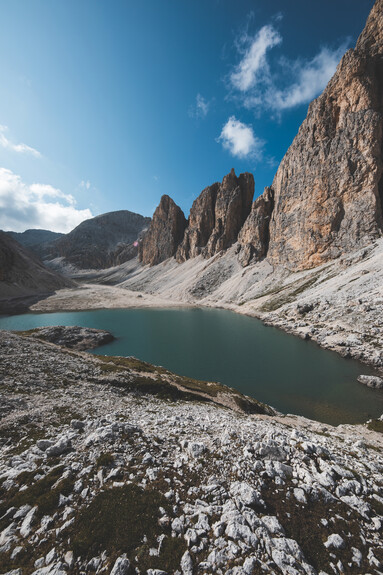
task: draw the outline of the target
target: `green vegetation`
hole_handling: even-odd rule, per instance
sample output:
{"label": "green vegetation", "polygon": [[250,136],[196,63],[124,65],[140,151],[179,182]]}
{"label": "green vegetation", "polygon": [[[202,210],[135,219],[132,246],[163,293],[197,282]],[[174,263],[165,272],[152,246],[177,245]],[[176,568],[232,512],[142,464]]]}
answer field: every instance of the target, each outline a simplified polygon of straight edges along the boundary
{"label": "green vegetation", "polygon": [[112,453],[108,452],[102,452],[98,457],[96,461],[97,468],[98,467],[111,467],[114,463],[114,457]]}
{"label": "green vegetation", "polygon": [[[18,479],[19,485],[11,489],[3,494],[4,499],[0,505],[0,516],[4,515],[8,508],[13,507],[19,507],[26,504],[33,506],[38,506],[37,513],[37,518],[41,518],[44,515],[49,515],[53,513],[57,510],[60,494],[69,495],[73,490],[74,483],[73,479],[65,478],[58,482],[65,468],[61,465],[54,468],[51,472],[41,479],[31,485],[31,479],[39,472],[25,473],[20,474]],[[26,484],[29,486],[20,492],[19,487]],[[5,527],[0,523],[0,531]]]}
{"label": "green vegetation", "polygon": [[96,357],[102,362],[101,369],[104,372],[110,373],[110,372],[114,373],[128,369],[147,373],[166,374],[171,373],[167,370],[159,366],[155,366],[151,364],[132,357],[105,356],[99,355],[93,355]]}
{"label": "green vegetation", "polygon": [[56,417],[56,424],[61,425],[70,424],[72,419],[82,419],[82,414],[74,410],[73,410],[66,406],[59,406],[55,408],[54,413]]}
{"label": "green vegetation", "polygon": [[16,423],[1,427],[0,430],[0,445],[8,445],[12,446],[9,453],[11,455],[18,455],[24,451],[39,439],[45,438],[46,430],[34,423],[29,421],[27,417],[21,417]]}
{"label": "green vegetation", "polygon": [[274,293],[286,292],[286,293],[278,297],[270,299],[261,306],[260,311],[267,312],[271,312],[276,310],[286,304],[295,301],[296,296],[308,289],[316,283],[320,276],[320,273],[316,273],[306,281],[299,284],[295,288],[291,289],[293,286],[289,285],[284,287]]}
{"label": "green vegetation", "polygon": [[[307,504],[298,504],[291,492],[285,487],[275,490],[275,486],[270,482],[262,493],[262,497],[266,504],[268,514],[276,515],[284,529],[287,537],[295,539],[300,546],[307,560],[318,571],[331,572],[329,553],[324,544],[331,533],[338,533],[346,542],[345,549],[337,549],[337,557],[345,565],[350,563],[352,554],[351,547],[360,547],[362,533],[359,518],[356,512],[350,512],[349,507],[344,504],[335,502],[330,505],[320,499],[309,499]],[[360,569],[360,573],[368,573],[369,565],[365,554]],[[331,519],[326,527],[320,522],[324,518]],[[347,516],[347,520],[341,518]]]}
{"label": "green vegetation", "polygon": [[[131,357],[96,356],[100,361],[100,369],[105,375],[114,374],[127,374],[124,379],[113,379],[111,383],[119,387],[155,395],[163,399],[193,401],[215,401],[219,404],[219,394],[230,396],[238,407],[246,413],[262,413],[269,414],[273,412],[269,407],[254,399],[244,396],[236,390],[217,382],[208,382],[174,374],[164,368],[155,366]],[[132,373],[131,370],[138,373]]]}
{"label": "green vegetation", "polygon": [[33,329],[25,330],[14,330],[14,333],[20,336],[32,336],[37,333],[38,333],[40,328],[31,328]]}
{"label": "green vegetation", "polygon": [[383,433],[383,421],[378,419],[374,419],[374,420],[369,421],[367,425],[368,429],[381,433]]}
{"label": "green vegetation", "polygon": [[121,487],[107,490],[98,494],[89,505],[78,516],[72,530],[72,545],[75,555],[83,558],[89,559],[105,550],[112,561],[123,552],[127,553],[131,562],[135,563],[136,556],[143,572],[147,569],[152,568],[162,569],[171,572],[179,568],[180,559],[186,548],[185,541],[181,539],[172,539],[169,532],[162,543],[159,556],[149,556],[149,548],[158,548],[157,536],[164,530],[157,525],[160,514],[159,507],[169,509],[169,504],[163,495],[158,491],[151,489],[142,490],[135,483]]}

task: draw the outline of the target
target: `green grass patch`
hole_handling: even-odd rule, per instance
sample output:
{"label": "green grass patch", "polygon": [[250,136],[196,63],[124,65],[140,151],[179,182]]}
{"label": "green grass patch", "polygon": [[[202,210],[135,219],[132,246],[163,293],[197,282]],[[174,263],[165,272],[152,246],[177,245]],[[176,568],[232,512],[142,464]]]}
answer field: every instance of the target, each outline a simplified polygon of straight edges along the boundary
{"label": "green grass patch", "polygon": [[151,364],[132,357],[107,356],[95,355],[102,363],[101,368],[102,372],[113,373],[128,369],[141,372],[162,374],[169,373],[165,368],[159,366],[155,366]]}
{"label": "green grass patch", "polygon": [[285,291],[286,293],[281,295],[280,297],[272,298],[266,302],[261,306],[260,311],[267,312],[271,312],[276,310],[286,304],[294,301],[299,294],[305,291],[315,284],[320,276],[320,274],[315,274],[307,280],[299,284],[295,289],[291,289],[291,284],[285,287],[278,291],[278,293]]}
{"label": "green grass patch", "polygon": [[383,433],[383,421],[376,419],[369,421],[367,425],[368,429],[381,433]]}
{"label": "green grass patch", "polygon": [[[219,394],[231,396],[240,409],[247,413],[253,413],[272,414],[273,410],[254,399],[246,397],[236,390],[217,382],[208,382],[174,374],[164,368],[155,366],[131,357],[96,356],[100,361],[100,368],[103,374],[107,375],[120,374],[126,374],[126,378],[117,378],[109,380],[111,384],[128,390],[135,390],[173,401],[179,400],[192,401],[215,401]],[[131,371],[139,372],[139,374],[131,373]],[[177,386],[184,388],[180,390]]]}
{"label": "green grass patch", "polygon": [[181,558],[187,548],[185,540],[182,538],[165,537],[161,545],[159,556],[150,556],[148,546],[144,546],[138,553],[138,557],[139,559],[138,564],[144,571],[150,569],[159,569],[171,573],[179,570]]}
{"label": "green grass patch", "polygon": [[111,467],[114,463],[114,457],[112,453],[108,452],[102,452],[98,457],[96,461],[96,466],[99,467]]}
{"label": "green grass patch", "polygon": [[[318,498],[309,498],[306,504],[298,503],[290,490],[289,494],[285,487],[277,489],[270,480],[266,489],[262,490],[262,496],[266,504],[268,514],[276,515],[284,529],[287,537],[295,539],[300,546],[308,562],[318,571],[331,572],[329,550],[323,545],[331,533],[338,533],[346,542],[345,547],[336,551],[338,559],[342,561],[343,565],[348,565],[351,561],[352,557],[351,546],[358,547],[364,556],[358,573],[367,573],[369,569],[367,553],[361,542],[362,531],[358,514],[350,511],[349,507],[342,503],[334,502],[328,503]],[[325,526],[321,523],[321,519],[326,519],[330,522]]]}
{"label": "green grass patch", "polygon": [[55,420],[56,419],[56,424],[61,425],[70,424],[72,419],[79,419],[81,420],[83,416],[78,412],[71,409],[66,406],[59,406],[54,409]]}
{"label": "green grass patch", "polygon": [[[60,479],[65,466],[59,465],[43,478],[30,485],[24,491],[19,491],[19,487],[13,488],[5,493],[5,498],[0,505],[0,516],[4,515],[9,507],[19,507],[26,504],[33,506],[38,506],[37,514],[37,518],[41,518],[44,515],[51,515],[57,510],[60,494],[68,495],[73,491],[74,481],[70,478],[63,478],[52,490],[52,486]],[[30,484],[30,476],[21,474],[21,482],[19,482],[19,486],[23,485],[26,480]],[[33,472],[34,477],[37,471]],[[0,522],[0,531],[2,527]]]}
{"label": "green grass patch", "polygon": [[23,452],[39,439],[45,438],[46,430],[45,430],[34,423],[28,423],[27,417],[21,418],[15,423],[11,425],[2,427],[0,430],[0,445],[5,446],[10,446],[9,455],[18,455]]}
{"label": "green grass patch", "polygon": [[71,545],[75,555],[86,560],[101,553],[105,549],[112,563],[122,552],[127,553],[132,565],[136,564],[136,556],[141,570],[151,568],[174,572],[179,566],[180,559],[186,548],[184,540],[172,539],[168,533],[162,544],[159,556],[149,556],[150,547],[158,548],[157,536],[164,532],[157,522],[160,516],[159,507],[169,509],[169,504],[165,498],[159,491],[152,489],[143,490],[133,483],[122,487],[110,489],[99,493],[88,506],[78,516],[71,532]]}

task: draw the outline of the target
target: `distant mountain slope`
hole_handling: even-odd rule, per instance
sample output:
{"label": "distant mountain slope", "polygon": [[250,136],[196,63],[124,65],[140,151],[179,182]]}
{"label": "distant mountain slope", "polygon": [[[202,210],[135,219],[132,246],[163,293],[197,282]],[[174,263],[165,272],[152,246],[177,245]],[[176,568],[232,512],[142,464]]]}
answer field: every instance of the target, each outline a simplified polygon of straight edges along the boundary
{"label": "distant mountain slope", "polygon": [[31,252],[27,250],[5,232],[0,231],[0,298],[5,298],[20,297],[28,295],[52,292],[63,287],[69,287],[73,285],[71,281],[47,269],[39,259]]}
{"label": "distant mountain slope", "polygon": [[42,259],[46,253],[47,247],[49,244],[63,236],[65,234],[39,229],[29,229],[21,233],[10,231],[8,235],[25,247],[32,251]]}
{"label": "distant mountain slope", "polygon": [[37,245],[46,243],[54,241],[63,236],[65,234],[39,229],[29,229],[21,233],[10,231],[12,232],[7,232],[10,236],[21,244],[25,247],[32,248]]}
{"label": "distant mountain slope", "polygon": [[124,210],[99,215],[83,222],[72,231],[49,245],[46,250],[45,259],[50,260],[59,257],[64,258],[64,261],[80,269],[101,269],[120,264],[136,256],[138,248],[135,242],[140,239],[150,222],[150,218]]}

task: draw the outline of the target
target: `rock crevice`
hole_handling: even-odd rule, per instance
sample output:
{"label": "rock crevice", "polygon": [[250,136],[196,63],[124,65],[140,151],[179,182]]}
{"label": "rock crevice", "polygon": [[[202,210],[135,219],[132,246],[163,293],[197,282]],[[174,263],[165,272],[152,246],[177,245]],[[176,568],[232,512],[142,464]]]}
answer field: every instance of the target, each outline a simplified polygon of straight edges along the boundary
{"label": "rock crevice", "polygon": [[241,230],[238,239],[240,248],[238,257],[241,264],[245,267],[251,262],[257,262],[264,258],[267,254],[269,244],[270,236],[269,232],[270,220],[274,207],[274,193],[272,187],[267,187],[262,195],[253,202],[252,209]]}

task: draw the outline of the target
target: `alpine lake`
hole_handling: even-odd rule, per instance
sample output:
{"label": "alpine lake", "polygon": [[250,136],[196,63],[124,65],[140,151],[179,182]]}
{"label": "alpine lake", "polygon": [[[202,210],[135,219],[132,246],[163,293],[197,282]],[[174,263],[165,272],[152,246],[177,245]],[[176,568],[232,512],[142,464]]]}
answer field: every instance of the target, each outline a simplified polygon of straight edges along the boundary
{"label": "alpine lake", "polygon": [[383,391],[370,389],[356,381],[360,374],[376,374],[373,369],[354,360],[343,358],[334,352],[322,349],[316,344],[285,333],[275,328],[264,326],[261,321],[226,310],[204,308],[173,308],[169,309],[121,309],[50,313],[29,313],[21,315],[0,317],[0,329],[13,330],[27,330],[38,327],[58,325],[91,327],[111,331],[116,338],[113,342],[89,352],[99,354],[121,356],[133,356],[156,365],[160,365],[178,374],[208,381],[218,381],[270,405],[283,413],[300,415],[333,425],[344,423],[361,423],[383,414]]}

